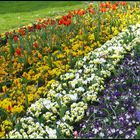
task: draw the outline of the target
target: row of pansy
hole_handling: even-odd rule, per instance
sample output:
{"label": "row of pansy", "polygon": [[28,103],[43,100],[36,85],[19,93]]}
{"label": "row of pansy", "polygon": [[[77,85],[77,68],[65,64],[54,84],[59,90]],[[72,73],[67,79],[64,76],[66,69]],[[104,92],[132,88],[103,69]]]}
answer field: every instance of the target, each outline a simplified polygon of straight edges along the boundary
{"label": "row of pansy", "polygon": [[75,128],[75,130],[79,129],[79,133],[75,133],[75,137],[86,138],[136,138],[138,133],[136,129],[139,124],[140,118],[140,110],[139,106],[140,102],[140,61],[140,42],[137,47],[135,47],[131,55],[130,54],[125,57],[122,64],[119,67],[114,74],[115,74],[111,79],[110,81],[106,81],[105,84],[105,89],[102,94],[99,98],[99,104],[97,105],[91,105],[88,109],[85,116],[85,120],[84,121],[80,123],[79,127]]}
{"label": "row of pansy", "polygon": [[[97,94],[104,89],[104,82],[105,78],[111,75],[111,70],[112,72],[119,61],[123,58],[125,54],[129,51],[137,44],[140,30],[140,25],[131,26],[130,30],[126,30],[115,37],[111,40],[106,42],[102,47],[97,49],[93,52],[88,53],[88,55],[83,58],[83,60],[77,62],[74,70],[69,70],[69,72],[60,76],[60,81],[55,82],[51,85],[51,89],[46,94],[47,98],[42,98],[30,106],[27,111],[27,116],[19,120],[16,125],[14,130],[10,132],[8,136],[11,138],[21,138],[25,136],[25,132],[28,138],[36,136],[34,135],[39,135],[40,138],[48,137],[53,138],[59,137],[58,132],[65,136],[70,136],[73,129],[73,124],[80,121],[84,117],[88,104],[88,102],[97,101]],[[29,122],[28,117],[32,117],[33,119],[32,121],[35,123],[39,122],[40,128],[31,127],[30,129],[26,122]],[[46,125],[54,130],[53,135],[49,136],[51,132],[47,131],[43,131]]]}

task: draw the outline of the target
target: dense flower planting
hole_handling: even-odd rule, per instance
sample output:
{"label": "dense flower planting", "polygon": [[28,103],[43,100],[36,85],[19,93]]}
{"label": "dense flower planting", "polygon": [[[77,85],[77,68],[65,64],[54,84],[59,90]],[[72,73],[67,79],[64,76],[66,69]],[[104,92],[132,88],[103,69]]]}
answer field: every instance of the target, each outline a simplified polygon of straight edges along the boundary
{"label": "dense flower planting", "polygon": [[133,2],[131,6],[125,2],[101,2],[98,6],[90,5],[88,9],[81,9],[70,12],[66,15],[52,19],[39,19],[35,25],[29,25],[13,32],[6,33],[6,45],[2,45],[0,49],[0,62],[1,66],[0,71],[0,122],[0,137],[13,138],[59,138],[59,136],[70,137],[73,132],[75,123],[79,123],[84,117],[87,109],[89,105],[99,100],[98,98],[99,94],[104,88],[105,78],[110,77],[115,68],[126,53],[130,51],[139,43],[140,31],[140,24],[135,23],[140,23],[139,6]]}
{"label": "dense flower planting", "polygon": [[[131,50],[135,46],[140,43],[139,40],[140,34],[140,25],[136,25],[138,26],[133,26],[128,30],[121,33],[117,36],[106,42],[102,47],[98,48],[77,62],[74,69],[70,69],[69,72],[60,76],[60,80],[52,84],[50,90],[46,94],[47,98],[41,98],[36,102],[31,105],[28,109],[25,117],[21,119],[17,122],[14,130],[9,133],[7,137],[12,138],[22,138],[26,137],[31,138],[35,137],[36,135],[41,138],[56,138],[58,132],[65,136],[70,136],[73,130],[73,124],[83,119],[86,110],[88,105],[88,103],[92,103],[93,101],[97,101],[98,92],[104,89],[104,82],[105,78],[111,75],[111,71],[115,69],[115,67],[120,60],[124,57],[124,54]],[[38,127],[34,127],[36,123]],[[50,131],[54,134],[50,135],[49,133],[52,133]],[[47,129],[44,127],[48,126]],[[29,124],[31,128],[28,127]],[[32,122],[34,125],[31,125]]]}
{"label": "dense flower planting", "polygon": [[81,123],[80,126],[80,130],[78,134],[81,138],[96,138],[100,137],[113,138],[135,138],[137,134],[137,133],[136,129],[139,124],[140,118],[139,113],[140,109],[139,111],[140,89],[140,47],[138,44],[138,46],[134,48],[134,51],[131,56],[130,54],[125,57],[122,64],[120,65],[118,70],[113,74],[115,74],[108,83],[108,81],[105,82],[105,89],[102,94],[103,96],[98,97],[98,105],[91,105],[88,109],[86,113],[87,117],[86,121]]}

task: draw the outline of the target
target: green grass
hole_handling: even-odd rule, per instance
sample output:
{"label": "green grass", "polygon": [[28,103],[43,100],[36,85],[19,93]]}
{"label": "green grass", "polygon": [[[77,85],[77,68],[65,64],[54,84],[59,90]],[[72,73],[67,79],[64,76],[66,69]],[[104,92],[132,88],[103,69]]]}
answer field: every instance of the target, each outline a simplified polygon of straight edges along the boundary
{"label": "green grass", "polygon": [[59,15],[61,15],[66,12],[72,10],[80,8],[83,8],[87,6],[83,1],[1,1],[0,4],[0,34],[10,30],[15,29],[24,25],[28,25],[30,23],[35,21],[39,16],[40,18],[47,17],[53,17]]}
{"label": "green grass", "polygon": [[140,137],[140,126],[138,126],[137,129],[137,135],[136,139],[139,139]]}

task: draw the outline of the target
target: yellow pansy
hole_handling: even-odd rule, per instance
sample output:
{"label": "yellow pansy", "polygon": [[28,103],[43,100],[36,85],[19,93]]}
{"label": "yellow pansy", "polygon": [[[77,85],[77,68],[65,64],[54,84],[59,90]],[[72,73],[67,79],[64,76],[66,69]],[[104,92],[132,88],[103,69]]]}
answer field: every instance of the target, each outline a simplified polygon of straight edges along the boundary
{"label": "yellow pansy", "polygon": [[7,86],[2,86],[2,90],[5,94],[7,91]]}

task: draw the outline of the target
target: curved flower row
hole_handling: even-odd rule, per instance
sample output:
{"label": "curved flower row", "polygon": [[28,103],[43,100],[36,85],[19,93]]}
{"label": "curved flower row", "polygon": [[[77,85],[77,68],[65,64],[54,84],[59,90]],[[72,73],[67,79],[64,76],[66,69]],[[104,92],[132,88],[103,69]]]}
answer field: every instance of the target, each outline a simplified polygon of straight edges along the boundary
{"label": "curved flower row", "polygon": [[138,133],[137,128],[137,127],[140,123],[140,110],[139,106],[140,102],[140,69],[140,44],[138,44],[138,46],[134,48],[131,54],[127,55],[126,56],[123,61],[121,65],[119,65],[118,70],[116,70],[113,77],[111,77],[111,80],[105,82],[105,89],[102,94],[99,98],[99,102],[98,105],[91,105],[86,112],[85,118],[87,118],[79,124],[79,127],[75,128],[75,130],[79,129],[78,130],[77,136],[81,138],[97,138],[101,137],[106,138],[136,138]]}
{"label": "curved flower row", "polygon": [[[115,68],[115,67],[120,61],[128,51],[129,51],[139,43],[140,31],[140,26],[139,24],[135,26],[132,26],[127,30],[121,33],[117,36],[106,42],[104,45],[92,52],[88,53],[89,54],[75,64],[75,69],[70,69],[67,73],[60,76],[60,80],[52,84],[50,90],[46,94],[46,98],[41,98],[29,107],[26,114],[26,117],[19,119],[17,123],[14,127],[15,129],[11,131],[6,137],[13,138],[20,138],[24,137],[25,132],[29,138],[39,134],[39,137],[43,138],[45,137],[54,138],[58,137],[58,133],[60,133],[64,136],[70,136],[73,130],[74,123],[79,122],[83,118],[89,102],[91,103],[98,100],[98,93],[104,89],[104,80],[111,75],[111,73]],[[36,129],[31,127],[30,130],[27,127],[27,123],[29,117],[33,118],[33,122],[38,124],[39,121],[40,126]],[[50,132],[48,130],[46,133],[41,129],[47,126],[55,131],[53,131],[53,135],[49,136]]]}

